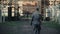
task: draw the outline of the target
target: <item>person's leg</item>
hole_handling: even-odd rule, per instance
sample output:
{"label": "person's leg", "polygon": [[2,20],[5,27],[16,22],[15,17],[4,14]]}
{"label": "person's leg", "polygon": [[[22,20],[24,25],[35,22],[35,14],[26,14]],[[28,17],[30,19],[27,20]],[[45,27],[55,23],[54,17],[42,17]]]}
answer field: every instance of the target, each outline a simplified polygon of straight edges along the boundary
{"label": "person's leg", "polygon": [[38,34],[40,34],[41,26],[38,26]]}
{"label": "person's leg", "polygon": [[38,33],[36,28],[34,31],[34,34],[37,34]]}
{"label": "person's leg", "polygon": [[34,28],[34,34],[38,34],[37,25],[35,25]]}
{"label": "person's leg", "polygon": [[40,34],[40,30],[38,30],[38,34]]}

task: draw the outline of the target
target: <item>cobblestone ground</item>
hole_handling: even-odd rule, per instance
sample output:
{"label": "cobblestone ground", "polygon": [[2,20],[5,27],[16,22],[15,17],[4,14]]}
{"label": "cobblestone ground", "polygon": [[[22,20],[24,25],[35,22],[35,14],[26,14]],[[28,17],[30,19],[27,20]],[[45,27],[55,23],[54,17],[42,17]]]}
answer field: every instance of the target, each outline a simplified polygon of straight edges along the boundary
{"label": "cobblestone ground", "polygon": [[[34,34],[32,28],[30,24],[30,21],[21,21],[23,22],[18,21],[15,23],[19,23],[13,26],[13,25],[6,26],[9,24],[5,25],[0,25],[0,34]],[[42,25],[41,28],[42,26],[41,33],[42,34],[58,34],[58,31],[56,29],[47,27],[47,26]]]}

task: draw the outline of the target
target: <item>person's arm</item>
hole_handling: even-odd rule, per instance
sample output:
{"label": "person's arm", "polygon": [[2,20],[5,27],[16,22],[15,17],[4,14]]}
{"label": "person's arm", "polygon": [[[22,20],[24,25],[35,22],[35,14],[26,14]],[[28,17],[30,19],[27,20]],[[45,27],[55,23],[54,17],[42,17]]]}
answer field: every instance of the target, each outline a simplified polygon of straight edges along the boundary
{"label": "person's arm", "polygon": [[32,26],[32,22],[34,17],[32,17],[31,24]]}
{"label": "person's arm", "polygon": [[39,14],[40,16],[39,15],[40,19],[39,17],[40,25],[42,24],[42,20],[43,18],[41,14]]}

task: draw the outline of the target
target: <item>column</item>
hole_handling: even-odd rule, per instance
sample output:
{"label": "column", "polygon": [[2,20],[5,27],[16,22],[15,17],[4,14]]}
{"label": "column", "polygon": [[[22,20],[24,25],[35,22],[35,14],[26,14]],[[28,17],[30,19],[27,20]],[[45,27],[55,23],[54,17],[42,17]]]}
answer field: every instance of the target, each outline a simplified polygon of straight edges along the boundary
{"label": "column", "polygon": [[[2,22],[5,22],[5,17],[4,6],[4,0],[2,0],[1,5],[1,16]],[[3,15],[2,16],[2,14],[3,14]]]}
{"label": "column", "polygon": [[38,5],[40,13],[41,13],[41,0],[38,0]]}
{"label": "column", "polygon": [[14,16],[17,21],[17,13],[18,3],[17,5],[18,0],[14,0],[14,5],[15,7],[14,12]]}
{"label": "column", "polygon": [[1,9],[2,8],[0,3],[0,24],[2,21]]}

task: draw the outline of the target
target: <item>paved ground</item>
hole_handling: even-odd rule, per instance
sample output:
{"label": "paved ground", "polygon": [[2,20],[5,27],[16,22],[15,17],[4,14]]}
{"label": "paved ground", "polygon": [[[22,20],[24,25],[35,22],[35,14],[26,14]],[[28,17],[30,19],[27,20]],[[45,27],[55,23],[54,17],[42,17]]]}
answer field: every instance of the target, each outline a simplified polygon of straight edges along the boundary
{"label": "paved ground", "polygon": [[[22,22],[17,22],[18,24],[15,25],[9,25],[7,24],[7,25],[0,25],[0,34],[33,34],[33,31],[31,25],[30,25],[30,21],[22,21]],[[58,34],[58,31],[55,29],[54,28],[49,28],[49,27],[42,25],[41,34]],[[8,26],[7,25],[8,25]]]}

